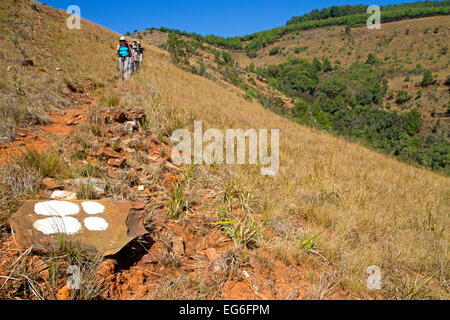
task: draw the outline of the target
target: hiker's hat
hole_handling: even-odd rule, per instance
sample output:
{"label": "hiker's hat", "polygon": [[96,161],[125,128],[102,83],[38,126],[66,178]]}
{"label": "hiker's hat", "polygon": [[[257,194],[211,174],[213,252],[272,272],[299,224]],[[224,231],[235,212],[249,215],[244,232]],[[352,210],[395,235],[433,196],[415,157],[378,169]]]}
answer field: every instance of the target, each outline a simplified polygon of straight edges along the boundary
{"label": "hiker's hat", "polygon": [[120,41],[125,41],[126,40],[125,36],[122,36],[120,39]]}

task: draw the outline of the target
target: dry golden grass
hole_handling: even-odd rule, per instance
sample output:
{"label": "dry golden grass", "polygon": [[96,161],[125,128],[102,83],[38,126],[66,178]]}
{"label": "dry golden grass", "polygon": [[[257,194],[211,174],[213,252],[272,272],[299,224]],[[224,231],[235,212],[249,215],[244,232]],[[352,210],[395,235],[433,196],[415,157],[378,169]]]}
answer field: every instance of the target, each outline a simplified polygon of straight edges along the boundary
{"label": "dry golden grass", "polygon": [[[388,93],[384,100],[383,105],[387,111],[407,112],[416,107],[421,113],[424,124],[420,132],[421,137],[432,135],[437,138],[441,135],[448,136],[450,128],[450,118],[446,115],[450,102],[449,90],[442,84],[449,75],[449,53],[441,51],[450,46],[448,38],[449,22],[448,16],[440,16],[393,22],[382,24],[381,30],[370,30],[365,27],[351,29],[350,35],[345,34],[345,27],[341,26],[321,28],[290,33],[281,37],[274,43],[259,50],[257,58],[251,59],[242,51],[229,51],[242,67],[247,67],[252,63],[258,67],[265,67],[272,64],[280,64],[291,58],[298,57],[305,58],[310,61],[316,57],[320,60],[326,55],[333,65],[348,68],[355,62],[364,63],[371,52],[378,58],[379,62],[376,66],[377,70],[383,71],[388,82]],[[270,86],[259,81],[256,86],[260,92],[267,96],[275,96],[280,97],[288,108],[293,107],[291,100],[278,93],[273,93]],[[156,31],[143,31],[144,39],[150,43],[159,45],[167,38],[167,34]],[[431,70],[437,80],[436,84],[425,88],[420,86],[423,72],[427,69]],[[395,100],[396,95],[399,90],[406,90],[411,97],[406,103],[397,104]],[[223,78],[222,71],[216,72],[208,68],[208,76],[219,79]],[[202,61],[207,65],[214,63],[204,57],[202,52],[192,65]],[[277,55],[270,55],[270,51],[275,47],[284,48]],[[422,69],[415,71],[416,65],[421,65]],[[298,53],[294,52],[296,48],[301,48]],[[249,85],[253,85],[248,80],[244,78]]]}
{"label": "dry golden grass", "polygon": [[[257,166],[219,166],[203,167],[197,183],[215,188],[219,193],[226,192],[230,185],[237,186],[234,192],[246,195],[243,199],[256,214],[266,218],[269,226],[277,225],[277,235],[265,236],[264,246],[274,251],[281,247],[286,250],[279,255],[293,254],[298,259],[306,259],[335,266],[337,276],[346,289],[362,297],[412,299],[434,297],[449,299],[448,246],[450,179],[430,172],[412,167],[353,143],[295,124],[272,113],[256,103],[244,100],[235,87],[217,83],[181,70],[173,65],[167,52],[147,44],[146,59],[142,69],[128,82],[115,89],[110,85],[103,92],[105,96],[118,96],[122,106],[145,108],[150,120],[150,130],[166,137],[174,129],[185,126],[192,129],[194,119],[203,121],[205,131],[209,126],[220,129],[231,128],[280,129],[280,170],[276,177],[262,177]],[[44,69],[51,82],[62,85],[64,80],[54,68],[61,64],[64,69],[75,72],[70,80],[82,84],[90,78],[96,83],[105,83],[117,77],[114,43],[118,35],[84,21],[81,32],[64,30],[64,14],[44,7],[45,12],[52,20],[40,21],[49,45],[56,50],[41,56],[36,53],[36,64]],[[383,274],[384,286],[381,292],[369,292],[365,285],[365,269],[371,265],[380,265]],[[306,220],[304,227],[293,229],[288,219],[295,216]],[[307,252],[297,243],[317,237],[313,249]],[[33,14],[28,8],[30,2],[26,1],[22,9],[27,16]],[[17,58],[9,61],[16,66],[21,61]],[[321,295],[325,289],[319,285],[317,295]],[[4,14],[5,2],[2,3],[0,14]],[[37,77],[35,86],[43,81]],[[90,50],[84,50],[88,44],[92,46]],[[105,38],[98,41],[97,36]]]}
{"label": "dry golden grass", "polygon": [[[49,123],[45,111],[49,111],[72,107],[73,103],[66,98],[72,94],[68,86],[81,91],[91,87],[100,89],[116,77],[116,59],[111,53],[115,48],[118,35],[87,21],[82,20],[82,30],[70,30],[65,26],[68,13],[38,4],[39,13],[31,8],[32,1],[27,0],[21,1],[5,0],[0,3],[0,71],[2,75],[0,82],[0,115],[5,120],[0,127],[0,143],[5,143],[13,138],[16,127],[40,123]],[[22,66],[24,59],[33,60],[34,66]]]}
{"label": "dry golden grass", "polygon": [[[150,83],[156,87],[164,103],[191,114],[193,118],[204,122],[204,128],[277,128],[281,129],[280,154],[280,172],[273,178],[260,176],[259,168],[253,166],[233,167],[209,167],[210,183],[219,182],[224,177],[235,180],[246,189],[253,191],[256,206],[254,210],[272,220],[287,221],[288,217],[295,215],[305,218],[308,223],[304,230],[299,230],[298,234],[322,234],[317,240],[316,250],[325,257],[324,261],[337,267],[341,281],[350,290],[362,295],[369,294],[365,286],[365,269],[371,265],[379,265],[382,269],[385,284],[380,296],[391,298],[426,298],[430,294],[437,294],[442,298],[448,298],[448,242],[450,182],[448,178],[406,165],[356,144],[297,125],[266,110],[256,103],[251,103],[235,94],[233,88],[226,88],[203,78],[178,69],[172,65],[167,54],[160,49],[152,47],[147,51],[146,64],[139,77],[143,83]],[[270,248],[282,239],[275,237],[266,242]],[[295,249],[298,238],[287,242]],[[126,86],[133,86],[134,79]]]}

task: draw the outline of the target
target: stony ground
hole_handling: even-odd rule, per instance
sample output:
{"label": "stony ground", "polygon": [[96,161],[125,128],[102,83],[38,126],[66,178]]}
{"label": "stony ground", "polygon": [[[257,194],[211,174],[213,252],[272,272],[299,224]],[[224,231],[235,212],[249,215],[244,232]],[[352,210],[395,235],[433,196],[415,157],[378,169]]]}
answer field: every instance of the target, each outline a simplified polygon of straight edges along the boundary
{"label": "stony ground", "polygon": [[[12,158],[33,149],[45,154],[50,149],[65,145],[64,155],[75,151],[79,145],[71,142],[83,126],[94,121],[102,121],[104,134],[92,141],[97,147],[95,151],[90,151],[78,160],[80,165],[91,165],[102,168],[110,179],[123,179],[126,175],[131,181],[133,195],[145,206],[147,235],[130,243],[114,256],[104,257],[90,257],[73,253],[77,249],[68,247],[56,252],[36,252],[20,246],[12,235],[0,245],[0,291],[9,298],[18,299],[264,299],[336,299],[349,297],[341,288],[333,270],[325,267],[321,270],[285,257],[275,257],[270,250],[259,248],[256,243],[244,248],[231,239],[218,223],[220,214],[214,207],[218,194],[214,189],[200,189],[190,185],[192,178],[187,173],[189,168],[178,167],[170,162],[171,147],[158,139],[155,134],[143,131],[139,123],[144,116],[142,110],[121,111],[117,106],[95,114],[90,108],[98,103],[99,98],[87,98],[81,95],[71,97],[78,100],[80,108],[48,113],[52,123],[48,126],[39,126],[19,131],[15,140],[0,151],[1,162],[7,163]],[[60,180],[45,177],[42,182],[42,199],[73,199],[79,197],[102,199],[107,196],[105,179],[92,178]],[[189,209],[174,219],[169,219],[169,201],[175,185],[183,185],[189,196]],[[81,292],[68,289],[66,270],[72,261],[81,264],[85,278]],[[133,164],[133,155],[138,151],[148,159],[139,165]],[[269,237],[275,231],[265,226],[260,235]],[[92,190],[85,191],[81,186],[87,179],[92,186]],[[236,204],[231,210],[244,216],[244,211]],[[302,225],[303,220],[294,220],[293,224]],[[123,134],[117,136],[117,129]]]}

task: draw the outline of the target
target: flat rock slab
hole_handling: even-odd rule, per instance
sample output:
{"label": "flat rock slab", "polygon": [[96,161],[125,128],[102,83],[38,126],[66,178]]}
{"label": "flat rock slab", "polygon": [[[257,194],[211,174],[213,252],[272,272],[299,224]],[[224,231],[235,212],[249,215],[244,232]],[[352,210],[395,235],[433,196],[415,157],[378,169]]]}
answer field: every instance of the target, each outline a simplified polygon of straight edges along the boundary
{"label": "flat rock slab", "polygon": [[143,223],[145,210],[141,204],[128,201],[90,200],[52,201],[28,201],[8,220],[18,242],[25,247],[33,247],[38,250],[56,248],[60,246],[62,239],[76,244],[89,253],[94,255],[99,253],[105,256],[116,254],[127,244],[134,239],[147,233]]}

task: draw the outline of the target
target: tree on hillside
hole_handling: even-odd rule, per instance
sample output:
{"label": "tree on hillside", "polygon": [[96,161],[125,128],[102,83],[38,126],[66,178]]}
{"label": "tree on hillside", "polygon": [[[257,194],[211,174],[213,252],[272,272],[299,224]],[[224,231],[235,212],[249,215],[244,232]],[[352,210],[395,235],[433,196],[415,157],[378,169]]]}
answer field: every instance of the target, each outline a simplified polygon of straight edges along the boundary
{"label": "tree on hillside", "polygon": [[422,80],[421,85],[425,87],[430,85],[434,83],[434,81],[432,73],[430,70],[426,70],[424,73]]}
{"label": "tree on hillside", "polygon": [[300,123],[304,124],[308,124],[309,122],[307,113],[308,109],[308,105],[303,99],[299,98],[293,110],[293,113]]}
{"label": "tree on hillside", "polygon": [[277,46],[277,47],[272,48],[269,53],[269,55],[272,55],[270,56],[278,54],[280,51],[280,47]]}
{"label": "tree on hillside", "polygon": [[313,60],[313,64],[318,72],[322,71],[322,65],[321,63],[317,58],[316,56]]}
{"label": "tree on hillside", "polygon": [[186,63],[188,62],[188,58],[190,54],[190,51],[186,42],[178,37],[175,31],[171,31],[169,34],[169,38],[166,44],[166,48],[171,55],[172,59],[173,59],[174,63],[178,64],[182,63]]}
{"label": "tree on hillside", "polygon": [[369,53],[366,63],[367,64],[373,65],[377,63],[378,60],[377,60],[376,56],[371,53]]}
{"label": "tree on hillside", "polygon": [[398,104],[402,104],[410,100],[411,98],[407,91],[403,90],[399,90],[397,94],[396,103]]}
{"label": "tree on hillside", "polygon": [[415,108],[409,112],[406,117],[405,129],[410,136],[414,136],[415,134],[419,132],[422,127],[423,123],[420,112]]}
{"label": "tree on hillside", "polygon": [[228,65],[232,66],[234,64],[234,60],[230,54],[229,55],[228,51],[224,50],[222,52],[222,58],[224,62]]}
{"label": "tree on hillside", "polygon": [[330,62],[328,58],[324,56],[322,65],[323,69],[323,72],[327,72],[332,71],[332,67]]}

